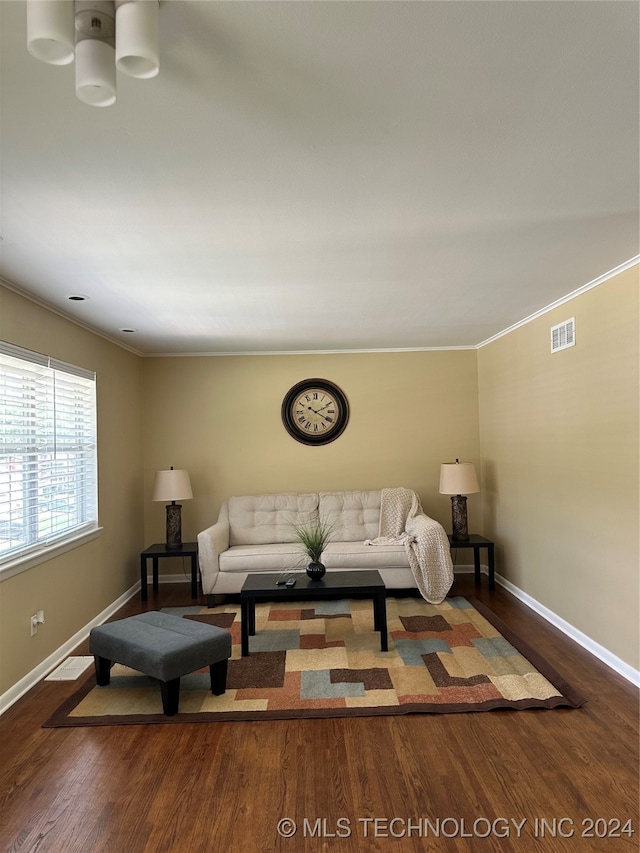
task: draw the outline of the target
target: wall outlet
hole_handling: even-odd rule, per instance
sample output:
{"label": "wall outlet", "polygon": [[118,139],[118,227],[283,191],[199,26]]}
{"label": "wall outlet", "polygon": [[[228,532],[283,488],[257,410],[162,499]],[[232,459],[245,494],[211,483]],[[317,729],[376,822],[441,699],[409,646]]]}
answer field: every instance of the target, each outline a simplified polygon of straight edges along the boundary
{"label": "wall outlet", "polygon": [[38,624],[43,624],[45,621],[44,614],[44,610],[40,610],[30,618],[30,627],[31,636],[34,636],[37,632],[38,628]]}

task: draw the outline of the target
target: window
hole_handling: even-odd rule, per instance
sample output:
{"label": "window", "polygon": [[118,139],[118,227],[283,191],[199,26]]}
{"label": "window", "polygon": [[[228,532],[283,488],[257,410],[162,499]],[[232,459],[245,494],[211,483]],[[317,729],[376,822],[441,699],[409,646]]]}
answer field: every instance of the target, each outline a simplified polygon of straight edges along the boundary
{"label": "window", "polygon": [[97,463],[95,374],[37,353],[0,341],[0,570],[10,562],[74,538],[97,527]]}

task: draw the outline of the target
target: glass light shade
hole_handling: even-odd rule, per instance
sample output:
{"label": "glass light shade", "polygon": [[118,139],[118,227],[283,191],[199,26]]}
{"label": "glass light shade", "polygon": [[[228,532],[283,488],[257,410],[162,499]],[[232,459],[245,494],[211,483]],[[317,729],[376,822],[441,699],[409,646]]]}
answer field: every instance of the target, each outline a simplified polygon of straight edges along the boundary
{"label": "glass light shade", "polygon": [[74,5],[73,0],[28,0],[27,5],[27,46],[30,53],[36,58],[49,64],[58,65],[70,64],[74,58],[75,33],[74,22]]}
{"label": "glass light shade", "polygon": [[441,494],[456,495],[465,495],[477,493],[480,489],[477,477],[473,463],[469,462],[456,462],[452,463],[443,463],[441,466],[439,491]]}
{"label": "glass light shade", "polygon": [[78,98],[85,103],[94,106],[108,106],[114,103],[116,99],[116,69],[114,59],[114,47],[105,42],[95,39],[84,39],[76,44],[76,93]]}
{"label": "glass light shade", "polygon": [[136,78],[150,78],[157,75],[159,70],[159,5],[157,0],[128,0],[130,1],[118,3],[116,10],[116,64],[119,71]]}
{"label": "glass light shade", "polygon": [[152,501],[174,501],[192,499],[193,495],[188,471],[169,469],[156,472]]}

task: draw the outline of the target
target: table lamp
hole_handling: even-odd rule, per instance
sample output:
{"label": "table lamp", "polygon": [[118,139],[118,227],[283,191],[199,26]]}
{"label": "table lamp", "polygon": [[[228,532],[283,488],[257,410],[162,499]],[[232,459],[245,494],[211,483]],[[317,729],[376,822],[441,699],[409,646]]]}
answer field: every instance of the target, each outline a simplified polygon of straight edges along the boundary
{"label": "table lamp", "polygon": [[455,463],[445,463],[441,464],[439,493],[451,495],[452,511],[452,536],[454,540],[465,541],[469,539],[467,517],[466,495],[476,493],[480,491],[479,485],[474,466],[472,462],[460,462],[457,458]]}
{"label": "table lamp", "polygon": [[171,501],[166,507],[166,548],[171,549],[178,549],[182,546],[181,535],[181,504],[177,504],[176,501],[189,499],[193,498],[189,475],[186,470],[174,470],[173,466],[169,469],[156,472],[152,501]]}

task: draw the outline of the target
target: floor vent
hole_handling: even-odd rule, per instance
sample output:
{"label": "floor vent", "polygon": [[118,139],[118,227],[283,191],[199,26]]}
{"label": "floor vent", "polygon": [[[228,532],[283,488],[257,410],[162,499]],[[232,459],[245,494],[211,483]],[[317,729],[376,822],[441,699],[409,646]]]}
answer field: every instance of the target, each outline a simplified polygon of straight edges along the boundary
{"label": "floor vent", "polygon": [[575,345],[575,318],[571,318],[563,322],[552,327],[550,331],[551,335],[551,352],[553,353]]}
{"label": "floor vent", "polygon": [[71,656],[50,673],[44,680],[47,681],[55,681],[76,680],[94,661],[94,656]]}

